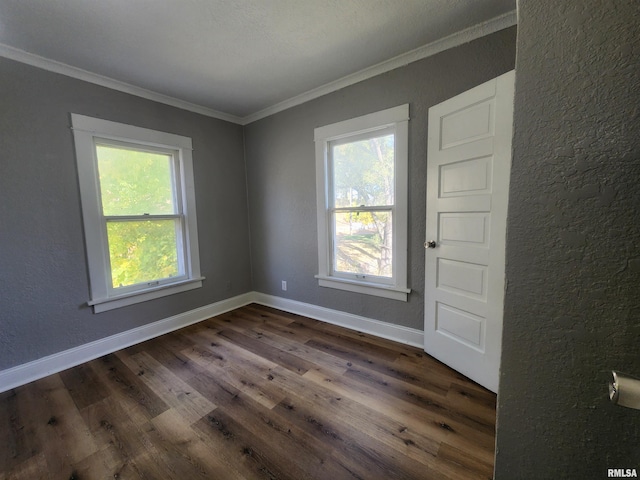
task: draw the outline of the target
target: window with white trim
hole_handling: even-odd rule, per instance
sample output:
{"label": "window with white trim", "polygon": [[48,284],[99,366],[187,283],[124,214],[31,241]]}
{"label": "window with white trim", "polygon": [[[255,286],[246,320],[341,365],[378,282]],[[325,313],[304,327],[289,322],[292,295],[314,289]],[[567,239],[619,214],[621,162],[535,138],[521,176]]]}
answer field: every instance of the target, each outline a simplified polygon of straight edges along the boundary
{"label": "window with white trim", "polygon": [[203,279],[200,273],[192,161],[192,143],[190,138],[80,115],[72,114],[72,125],[75,143],[90,284],[91,298],[88,302],[96,313],[200,287]]}
{"label": "window with white trim", "polygon": [[397,107],[315,129],[317,197],[317,205],[319,273],[316,277],[320,286],[333,288],[406,301],[410,291],[407,287],[407,219],[408,133],[409,105]]}

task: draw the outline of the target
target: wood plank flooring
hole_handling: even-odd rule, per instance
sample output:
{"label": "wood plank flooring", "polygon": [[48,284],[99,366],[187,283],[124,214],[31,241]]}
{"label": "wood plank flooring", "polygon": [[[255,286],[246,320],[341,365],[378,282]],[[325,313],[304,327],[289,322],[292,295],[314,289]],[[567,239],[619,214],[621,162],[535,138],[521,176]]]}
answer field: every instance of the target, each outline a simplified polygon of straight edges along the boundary
{"label": "wood plank flooring", "polygon": [[224,480],[247,479],[365,479],[492,479],[495,421],[495,395],[441,364],[418,349],[258,305],[253,304],[0,394],[0,480],[17,479],[217,479]]}

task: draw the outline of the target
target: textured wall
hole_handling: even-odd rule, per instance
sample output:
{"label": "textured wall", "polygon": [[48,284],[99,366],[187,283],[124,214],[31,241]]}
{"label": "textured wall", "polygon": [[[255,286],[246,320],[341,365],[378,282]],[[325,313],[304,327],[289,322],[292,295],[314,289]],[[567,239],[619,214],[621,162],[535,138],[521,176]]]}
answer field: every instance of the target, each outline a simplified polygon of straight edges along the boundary
{"label": "textured wall", "polygon": [[[254,290],[419,329],[423,328],[425,208],[427,133],[427,114],[429,107],[512,69],[515,61],[515,28],[511,28],[362,82],[248,125],[245,129],[245,137],[251,228]],[[398,105],[410,103],[409,142],[409,226],[408,250],[410,298],[408,303],[320,287],[313,275],[318,274],[316,211],[314,128]],[[288,280],[288,292],[280,290],[281,280]]]}
{"label": "textured wall", "polygon": [[640,468],[640,412],[611,405],[606,395],[611,368],[640,375],[640,4],[637,0],[561,2],[554,0],[519,1],[514,147],[507,241],[507,288],[505,304],[502,369],[499,397],[496,478],[500,480],[523,479],[607,479],[606,468]]}
{"label": "textured wall", "polygon": [[[251,290],[248,227],[242,127],[142,99],[8,60],[0,59],[0,263],[0,370],[155,321]],[[70,111],[192,137],[201,266],[202,273],[206,278],[203,288],[95,315],[86,305],[89,295],[74,147],[70,126]]]}

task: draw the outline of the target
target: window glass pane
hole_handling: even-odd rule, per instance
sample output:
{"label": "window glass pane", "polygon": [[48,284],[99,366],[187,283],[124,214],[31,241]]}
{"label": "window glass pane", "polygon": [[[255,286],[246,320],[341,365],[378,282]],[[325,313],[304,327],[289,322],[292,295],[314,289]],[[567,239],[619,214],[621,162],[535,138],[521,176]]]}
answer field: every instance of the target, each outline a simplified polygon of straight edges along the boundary
{"label": "window glass pane", "polygon": [[335,212],[333,220],[334,244],[334,268],[336,272],[350,273],[362,275],[371,275],[392,278],[392,215],[390,211],[369,211],[367,212]]}
{"label": "window glass pane", "polygon": [[389,134],[332,146],[333,174],[333,197],[335,207],[371,206],[394,205],[394,134]]}
{"label": "window glass pane", "polygon": [[180,219],[170,219],[168,220],[129,221],[113,221],[107,222],[107,229],[113,288],[117,288],[181,275],[178,257],[178,241],[177,232],[180,227]]}
{"label": "window glass pane", "polygon": [[172,155],[142,151],[116,146],[96,145],[103,211],[105,216],[156,214],[176,214],[174,197],[172,163]]}

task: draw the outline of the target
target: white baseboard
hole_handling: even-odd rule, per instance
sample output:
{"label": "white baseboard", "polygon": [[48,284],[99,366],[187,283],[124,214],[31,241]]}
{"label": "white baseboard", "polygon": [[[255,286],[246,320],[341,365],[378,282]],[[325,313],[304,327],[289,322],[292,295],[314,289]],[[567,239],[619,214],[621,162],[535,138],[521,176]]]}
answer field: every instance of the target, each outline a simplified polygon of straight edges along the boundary
{"label": "white baseboard", "polygon": [[142,342],[243,306],[252,303],[252,292],[205,306],[152,323],[51,355],[14,367],[0,371],[0,393],[67,369],[132,345]]}
{"label": "white baseboard", "polygon": [[253,292],[253,302],[322,321],[346,328],[417,347],[423,349],[424,339],[423,331],[376,320],[323,307],[256,292]]}
{"label": "white baseboard", "polygon": [[252,303],[257,303],[326,322],[332,324],[417,347],[423,349],[423,331],[392,324],[323,307],[256,292],[250,292],[235,297],[211,304],[146,325],[41,358],[0,372],[0,393],[81,364],[105,355],[190,325]]}

